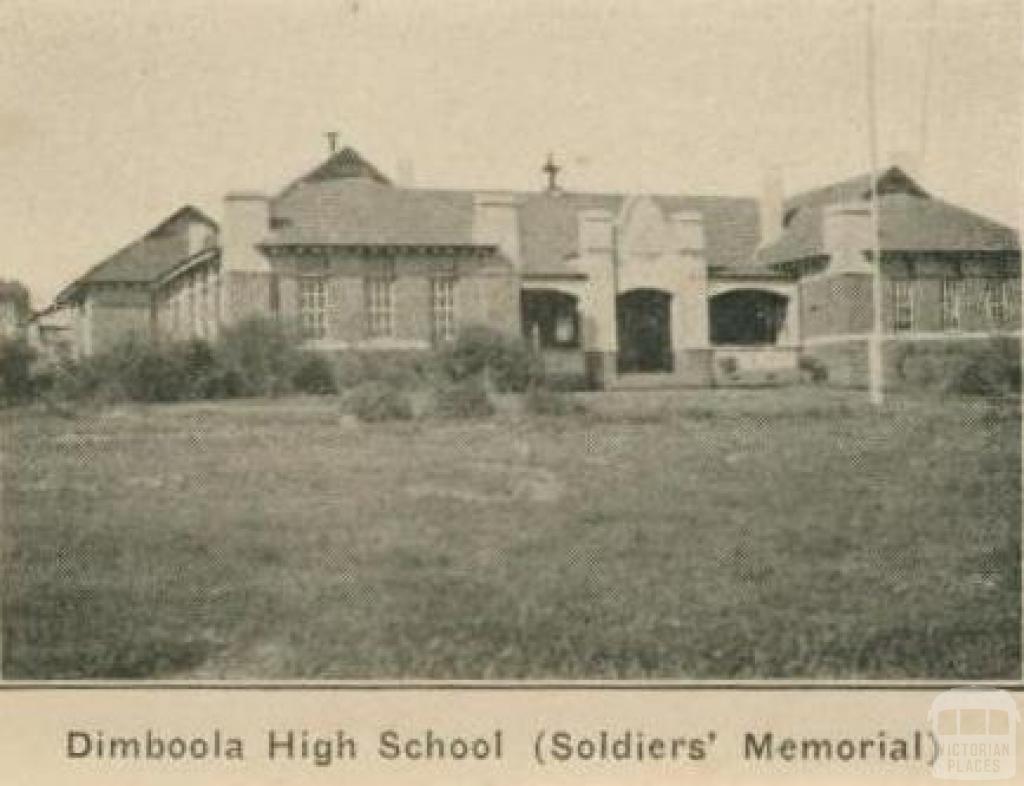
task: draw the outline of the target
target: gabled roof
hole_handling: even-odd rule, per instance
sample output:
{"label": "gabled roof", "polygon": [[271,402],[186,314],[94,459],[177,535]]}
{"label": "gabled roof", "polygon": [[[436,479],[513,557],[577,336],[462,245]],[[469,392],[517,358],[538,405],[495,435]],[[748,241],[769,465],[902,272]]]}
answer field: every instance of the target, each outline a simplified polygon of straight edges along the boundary
{"label": "gabled roof", "polygon": [[68,300],[82,287],[92,283],[111,282],[128,283],[147,283],[155,281],[178,264],[188,256],[188,236],[183,227],[189,222],[200,221],[215,229],[217,225],[213,220],[191,205],[186,205],[163,220],[144,235],[103,260],[62,290],[55,299],[58,303]]}
{"label": "gabled roof", "polygon": [[326,181],[360,180],[373,182],[383,185],[391,185],[391,181],[375,166],[362,157],[355,149],[346,146],[319,165],[290,183],[276,196],[277,200],[287,196],[294,190],[304,185]]}
{"label": "gabled roof", "polygon": [[[879,175],[877,183],[879,198],[879,228],[880,246],[883,251],[934,252],[1005,252],[1019,249],[1018,237],[1013,229],[960,207],[931,196],[899,168],[894,167]],[[759,262],[768,266],[827,255],[823,234],[824,214],[828,205],[862,203],[870,199],[870,176],[865,174],[786,199],[786,221],[781,235],[777,241],[759,250],[756,255]]]}

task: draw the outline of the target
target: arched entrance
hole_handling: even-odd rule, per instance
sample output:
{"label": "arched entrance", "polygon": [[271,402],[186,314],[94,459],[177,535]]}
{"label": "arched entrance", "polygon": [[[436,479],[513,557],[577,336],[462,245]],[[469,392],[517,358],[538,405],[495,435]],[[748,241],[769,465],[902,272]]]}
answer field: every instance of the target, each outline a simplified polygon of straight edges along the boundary
{"label": "arched entrance", "polygon": [[580,335],[577,296],[551,289],[528,289],[521,292],[520,300],[522,329],[525,338],[538,349],[577,349],[580,345]]}
{"label": "arched entrance", "polygon": [[709,305],[710,327],[710,340],[713,345],[736,345],[743,346],[776,344],[786,319],[788,297],[771,291],[758,289],[737,289],[711,297]]}
{"label": "arched entrance", "polygon": [[671,322],[671,295],[661,290],[651,289],[635,289],[617,296],[616,311],[618,339],[618,373],[633,373],[672,372],[672,350],[670,334]]}

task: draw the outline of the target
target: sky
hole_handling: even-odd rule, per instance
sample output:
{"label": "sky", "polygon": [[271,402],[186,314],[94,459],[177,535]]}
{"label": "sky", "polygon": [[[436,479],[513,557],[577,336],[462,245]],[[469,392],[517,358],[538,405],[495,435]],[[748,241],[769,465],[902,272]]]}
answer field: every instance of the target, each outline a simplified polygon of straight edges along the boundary
{"label": "sky", "polygon": [[[35,308],[46,305],[59,288],[187,203],[219,219],[225,192],[252,189],[274,192],[326,158],[328,129],[390,174],[409,159],[417,186],[526,190],[543,187],[541,167],[550,151],[563,166],[561,184],[570,190],[758,195],[767,166],[782,166],[788,193],[867,171],[865,0],[180,0],[0,0],[0,220],[5,242],[0,257],[0,278],[18,278],[31,288]],[[934,194],[1015,226],[1019,223],[1022,173],[1022,45],[1020,0],[880,0],[875,23],[881,161],[905,152],[914,157],[920,182]]]}

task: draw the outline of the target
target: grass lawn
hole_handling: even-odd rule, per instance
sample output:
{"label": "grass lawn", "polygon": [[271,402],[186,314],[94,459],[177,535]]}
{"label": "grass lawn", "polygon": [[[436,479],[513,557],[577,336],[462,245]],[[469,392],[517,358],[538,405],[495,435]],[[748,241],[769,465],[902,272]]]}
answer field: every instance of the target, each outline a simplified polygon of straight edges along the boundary
{"label": "grass lawn", "polygon": [[767,391],[687,391],[589,396],[589,414],[544,418],[504,414],[485,422],[422,421],[364,426],[345,421],[334,398],[117,408],[71,420],[22,410],[3,413],[3,669],[6,678],[951,678],[1017,678],[1020,674],[1020,421],[1018,403],[916,398],[892,400],[880,413],[870,410],[862,394],[796,388]]}

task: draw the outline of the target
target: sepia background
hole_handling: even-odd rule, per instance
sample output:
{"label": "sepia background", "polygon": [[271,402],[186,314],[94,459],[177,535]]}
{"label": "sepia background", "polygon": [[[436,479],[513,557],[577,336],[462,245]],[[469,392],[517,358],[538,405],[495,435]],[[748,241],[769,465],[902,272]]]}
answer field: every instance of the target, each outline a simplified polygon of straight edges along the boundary
{"label": "sepia background", "polygon": [[[116,407],[5,419],[5,555],[17,569],[6,574],[6,678],[279,679],[922,678],[1015,679],[1020,675],[1019,398],[894,398],[880,416],[861,392],[806,387],[594,395],[581,413],[480,423],[353,425],[334,398]],[[367,0],[300,2],[0,3],[0,211],[6,240],[1,274],[29,284],[35,304],[184,202],[216,212],[229,189],[273,190],[325,158],[327,130],[390,171],[405,171],[419,186],[538,189],[549,152],[563,165],[562,182],[570,190],[756,195],[765,167],[779,166],[792,192],[866,171],[863,0],[688,2],[426,2]],[[930,192],[1016,226],[1021,182],[1021,14],[1018,2],[879,2],[880,144],[885,162],[908,162]]]}
{"label": "sepia background", "polygon": [[[274,189],[323,158],[329,129],[388,171],[407,161],[419,186],[531,189],[543,182],[540,169],[549,150],[564,165],[563,182],[571,190],[720,194],[759,194],[765,165],[783,165],[787,191],[795,192],[866,170],[863,0],[599,0],[454,2],[395,0],[277,0],[36,2],[0,3],[0,209],[5,227],[4,275],[26,281],[40,307],[67,281],[184,203],[216,211],[227,189]],[[1021,87],[1020,4],[1014,0],[880,2],[878,49],[880,144],[883,159],[906,154],[918,161],[923,183],[937,195],[1016,225],[1021,169]]]}

